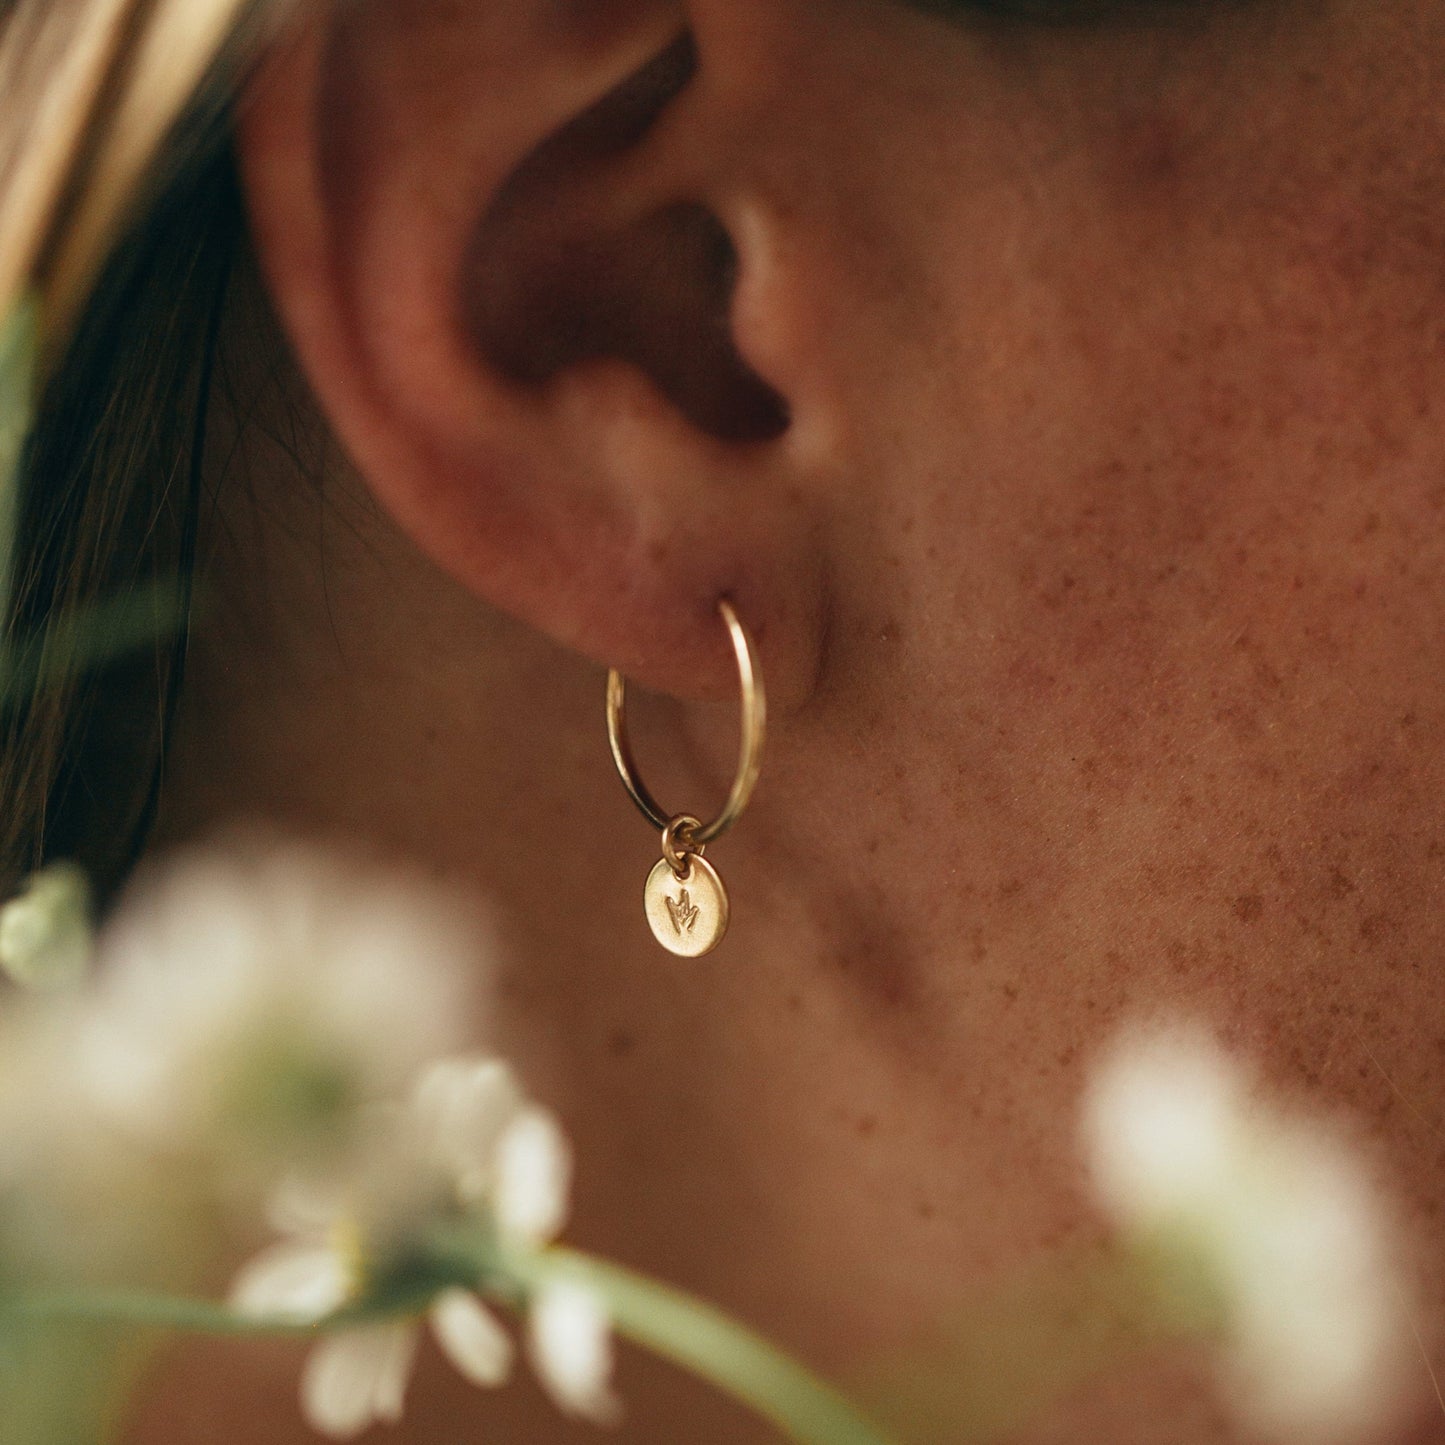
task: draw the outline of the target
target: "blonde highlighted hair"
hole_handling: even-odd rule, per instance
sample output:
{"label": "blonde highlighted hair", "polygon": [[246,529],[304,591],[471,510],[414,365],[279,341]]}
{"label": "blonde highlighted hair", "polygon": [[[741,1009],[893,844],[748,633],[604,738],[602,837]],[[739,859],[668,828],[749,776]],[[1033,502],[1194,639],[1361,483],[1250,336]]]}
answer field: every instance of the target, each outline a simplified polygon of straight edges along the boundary
{"label": "blonde highlighted hair", "polygon": [[[45,659],[33,686],[9,698],[0,725],[0,889],[54,856],[75,857],[92,871],[102,891],[119,881],[141,847],[152,819],[183,662],[207,404],[227,280],[245,231],[228,143],[229,106],[250,55],[282,11],[277,0],[0,0],[0,317],[25,300],[35,303],[40,321],[39,375],[33,424],[19,467],[13,580],[6,613],[9,643]],[[179,612],[145,644],[94,669],[67,658],[67,619],[103,599],[125,596],[158,583],[172,584]]]}

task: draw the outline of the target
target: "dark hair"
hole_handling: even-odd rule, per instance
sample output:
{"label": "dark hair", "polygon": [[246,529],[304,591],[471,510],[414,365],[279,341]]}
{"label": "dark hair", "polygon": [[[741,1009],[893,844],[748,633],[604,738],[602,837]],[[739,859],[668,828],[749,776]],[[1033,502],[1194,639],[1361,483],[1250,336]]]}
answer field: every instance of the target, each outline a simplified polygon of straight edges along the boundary
{"label": "dark hair", "polygon": [[[184,661],[208,396],[221,309],[243,222],[230,155],[220,148],[188,165],[113,254],[63,358],[42,392],[24,460],[9,629],[12,646],[39,649],[44,671],[25,697],[13,701],[0,738],[0,778],[5,802],[0,831],[0,865],[7,885],[54,857],[71,858],[85,866],[102,893],[118,882],[140,851],[153,816]],[[65,652],[68,638],[58,625],[96,602],[150,591],[156,599],[152,641],[94,667]]]}
{"label": "dark hair", "polygon": [[[6,632],[13,667],[0,719],[0,887],[11,892],[29,871],[61,856],[86,866],[102,899],[121,881],[143,847],[154,817],[185,657],[208,401],[229,274],[244,245],[244,218],[230,145],[228,100],[271,0],[242,3],[225,49],[195,79],[186,109],[139,175],[140,192],[124,197],[128,216],[47,365],[18,474],[20,497]],[[0,76],[26,78],[0,144],[0,201],[10,200],[18,158],[43,140],[36,130],[48,78],[65,60],[65,43],[45,42],[55,0],[6,6],[0,1]],[[61,237],[87,180],[85,148],[95,151],[129,79],[124,69],[165,5],[132,6],[104,76],[84,99],[87,122],[43,226]],[[130,613],[103,662],[93,666],[75,645],[76,621],[98,604]],[[66,42],[82,31],[94,7],[72,2]],[[37,243],[28,283],[44,294],[46,250]]]}

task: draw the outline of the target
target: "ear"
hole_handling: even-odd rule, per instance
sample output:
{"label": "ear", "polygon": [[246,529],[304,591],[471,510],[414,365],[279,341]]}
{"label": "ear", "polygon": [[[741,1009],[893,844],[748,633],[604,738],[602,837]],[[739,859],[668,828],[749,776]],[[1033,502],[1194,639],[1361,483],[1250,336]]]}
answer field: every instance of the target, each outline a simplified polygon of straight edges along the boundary
{"label": "ear", "polygon": [[[718,213],[726,210],[762,257],[768,228],[736,223],[748,210],[745,187],[733,171],[725,86],[704,104],[698,45],[680,5],[660,0],[505,0],[466,6],[434,0],[351,0],[318,17],[266,59],[249,86],[237,133],[257,252],[277,308],[332,427],[383,505],[421,548],[480,597],[648,686],[686,696],[727,696],[736,684],[716,601],[729,595],[760,640],[775,694],[796,699],[813,681],[823,613],[818,528],[799,476],[816,465],[796,444],[782,353],[767,359],[764,327],[752,358],[735,330],[736,289],[752,263]],[[762,297],[750,295],[748,314],[766,315]]]}

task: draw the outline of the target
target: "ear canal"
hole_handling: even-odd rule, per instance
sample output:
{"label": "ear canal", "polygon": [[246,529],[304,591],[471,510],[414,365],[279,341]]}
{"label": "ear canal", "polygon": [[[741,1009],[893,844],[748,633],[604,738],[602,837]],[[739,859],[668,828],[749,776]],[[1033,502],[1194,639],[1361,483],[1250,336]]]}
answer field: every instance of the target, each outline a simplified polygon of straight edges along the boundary
{"label": "ear canal", "polygon": [[693,425],[723,441],[761,443],[784,433],[789,416],[783,399],[745,363],[734,344],[730,315],[737,270],[737,253],[723,224],[701,204],[677,202],[644,210],[624,220],[598,212],[598,179],[641,144],[670,104],[684,92],[696,74],[697,54],[691,35],[685,34],[534,151],[503,186],[477,230],[464,272],[464,304],[469,332],[487,361],[513,383],[539,387],[570,366],[610,357],[636,366]]}

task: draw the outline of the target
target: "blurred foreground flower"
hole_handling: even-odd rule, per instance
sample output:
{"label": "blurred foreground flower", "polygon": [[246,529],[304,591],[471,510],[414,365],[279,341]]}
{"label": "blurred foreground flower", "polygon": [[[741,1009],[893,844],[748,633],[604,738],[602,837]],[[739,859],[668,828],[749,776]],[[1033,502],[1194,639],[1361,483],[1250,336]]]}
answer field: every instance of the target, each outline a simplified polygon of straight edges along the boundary
{"label": "blurred foreground flower", "polygon": [[1399,1277],[1384,1214],[1361,1164],[1336,1134],[1321,1122],[1291,1117],[1259,1100],[1253,1081],[1202,1029],[1176,1026],[1127,1036],[1103,1064],[1085,1101],[1084,1136],[1093,1178],[1103,1205],[1126,1236],[1163,1275],[1182,1326],[1223,1333],[1226,1383],[1234,1407],[1255,1429],[1273,1437],[1321,1444],[1369,1437],[1395,1414],[1408,1345]]}
{"label": "blurred foreground flower", "polygon": [[79,1290],[187,1290],[207,1276],[232,1224],[253,1230],[254,1211],[280,1172],[300,1158],[344,1170],[355,1146],[359,1111],[397,1093],[439,1048],[454,1047],[475,1013],[469,998],[490,960],[467,911],[435,888],[393,871],[258,836],[191,848],[145,868],[97,938],[91,934],[85,877],[65,864],[45,869],[0,914],[0,961],[25,990],[6,992],[0,1012],[0,1438],[28,1443],[101,1437],[94,1418],[140,1357],[135,1333],[114,1325],[68,1330],[4,1311],[15,1297]]}
{"label": "blurred foreground flower", "polygon": [[29,877],[21,893],[0,909],[0,969],[22,987],[39,990],[70,988],[82,981],[89,968],[95,947],[90,914],[90,889],[84,873],[71,863],[56,863]]}
{"label": "blurred foreground flower", "polygon": [[[232,1286],[232,1305],[247,1314],[315,1323],[341,1310],[413,1291],[409,1273],[424,1287],[431,1276],[428,1256],[445,1251],[447,1232],[469,1227],[493,1241],[497,1261],[544,1247],[564,1224],[571,1167],[566,1139],[551,1113],[528,1100],[507,1065],[495,1059],[466,1057],[438,1061],[425,1072],[406,1106],[375,1121],[372,1152],[358,1178],[328,1196],[292,1186],[280,1194],[271,1213],[285,1238],[249,1263]],[[405,1317],[341,1330],[316,1346],[303,1375],[302,1402],[308,1421],[318,1430],[344,1439],[376,1422],[399,1419],[416,1349],[420,1324]],[[611,1352],[607,1310],[592,1292],[566,1281],[542,1284],[529,1304],[529,1343],[539,1377],[562,1409],[604,1424],[616,1421],[619,1405],[610,1390]],[[514,1348],[500,1322],[473,1291],[451,1286],[432,1295],[423,1312],[443,1352],[466,1379],[481,1387],[503,1384],[510,1372]]]}
{"label": "blurred foreground flower", "polygon": [[[556,1118],[528,1098],[507,1066],[496,1059],[451,1056],[481,1020],[471,995],[488,962],[470,911],[422,880],[255,837],[188,852],[142,873],[98,938],[91,986],[11,993],[0,1012],[0,1440],[52,1445],[104,1437],[155,1329],[233,1335],[320,1335],[303,1373],[303,1407],[317,1427],[344,1436],[399,1414],[424,1323],[468,1380],[497,1385],[509,1374],[516,1348],[493,1307],[525,1317],[527,1351],[543,1384],[563,1411],[605,1424],[620,1414],[611,1386],[613,1329],[731,1393],[804,1445],[884,1445],[884,1437],[838,1394],[745,1327],[679,1290],[555,1243],[567,1215],[571,1153]],[[13,971],[40,979],[72,978],[79,955],[56,951],[79,913],[38,885],[11,915]],[[263,1202],[279,1239],[240,1274],[229,1306],[187,1294],[241,1229],[251,1238]]]}
{"label": "blurred foreground flower", "polygon": [[398,1094],[426,1061],[463,1042],[486,961],[474,921],[450,894],[416,879],[295,845],[254,838],[181,854],[137,881],[99,938],[98,984],[87,1000],[73,1062],[98,1112],[144,1147],[206,1156],[234,1183],[250,1183],[292,1160],[344,1148],[360,1109]]}

